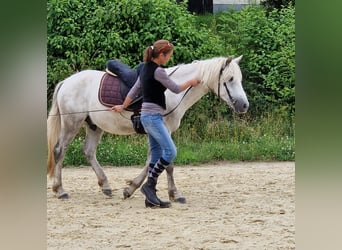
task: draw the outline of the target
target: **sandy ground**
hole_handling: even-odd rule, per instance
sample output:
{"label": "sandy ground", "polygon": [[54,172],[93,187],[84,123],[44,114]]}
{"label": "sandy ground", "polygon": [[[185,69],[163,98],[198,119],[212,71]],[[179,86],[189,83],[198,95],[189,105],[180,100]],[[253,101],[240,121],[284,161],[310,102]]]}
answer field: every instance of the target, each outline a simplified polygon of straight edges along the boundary
{"label": "sandy ground", "polygon": [[[260,249],[295,249],[295,162],[256,162],[240,163],[221,162],[211,165],[189,166],[175,166],[175,179],[177,187],[187,199],[187,204],[172,203],[172,207],[167,209],[158,209],[144,208],[144,197],[138,189],[131,198],[124,200],[122,193],[126,179],[132,179],[142,171],[140,167],[104,167],[113,190],[113,197],[109,198],[102,194],[98,186],[95,174],[90,167],[74,168],[63,168],[63,186],[70,196],[69,200],[57,200],[51,189],[51,180],[47,179],[47,249],[143,249],[239,249],[255,250]],[[158,196],[163,200],[168,200],[166,176],[164,172],[159,179],[158,187]]]}

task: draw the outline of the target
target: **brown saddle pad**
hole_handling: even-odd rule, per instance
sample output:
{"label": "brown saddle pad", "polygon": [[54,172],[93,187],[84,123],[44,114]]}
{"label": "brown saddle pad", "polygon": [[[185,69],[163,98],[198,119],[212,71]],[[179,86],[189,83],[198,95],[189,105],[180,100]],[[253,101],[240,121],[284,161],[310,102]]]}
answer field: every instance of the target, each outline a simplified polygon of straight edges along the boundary
{"label": "brown saddle pad", "polygon": [[107,73],[105,73],[102,78],[101,81],[98,94],[99,101],[104,105],[108,107],[112,107],[114,105],[122,104],[124,100],[121,94],[121,84],[120,79]]}

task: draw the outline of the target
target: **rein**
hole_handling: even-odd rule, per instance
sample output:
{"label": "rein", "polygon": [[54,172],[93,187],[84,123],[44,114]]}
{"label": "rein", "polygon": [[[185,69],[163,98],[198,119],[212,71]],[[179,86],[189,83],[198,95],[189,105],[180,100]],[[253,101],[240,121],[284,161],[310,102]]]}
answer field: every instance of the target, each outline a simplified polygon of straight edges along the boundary
{"label": "rein", "polygon": [[[83,111],[74,112],[59,114],[50,114],[47,116],[55,116],[70,115],[91,112],[98,112],[109,111],[109,109],[101,109],[97,110]],[[164,116],[164,117],[169,115],[177,109],[185,97],[189,92],[191,90],[192,86],[188,88],[185,93],[182,97],[178,104],[171,110],[162,116]],[[220,81],[223,71],[225,68],[226,67],[222,67],[220,70],[219,74],[218,85],[218,97],[220,97]],[[233,104],[236,102],[232,97],[225,81],[223,84],[226,90],[229,97]],[[175,68],[169,75],[170,76],[176,72],[179,68],[179,66]],[[125,119],[126,117],[121,114]]]}
{"label": "rein", "polygon": [[170,114],[176,110],[181,103],[182,101],[185,97],[192,87],[192,86],[188,88],[178,104],[170,111],[163,115],[164,117]]}
{"label": "rein", "polygon": [[[192,87],[192,86],[188,88],[185,93],[182,97],[179,103],[171,110],[165,114],[163,116],[165,117],[169,115],[176,110],[181,103],[182,101],[188,93]],[[125,119],[130,119],[126,117],[121,113],[120,113],[122,117],[127,118]]]}

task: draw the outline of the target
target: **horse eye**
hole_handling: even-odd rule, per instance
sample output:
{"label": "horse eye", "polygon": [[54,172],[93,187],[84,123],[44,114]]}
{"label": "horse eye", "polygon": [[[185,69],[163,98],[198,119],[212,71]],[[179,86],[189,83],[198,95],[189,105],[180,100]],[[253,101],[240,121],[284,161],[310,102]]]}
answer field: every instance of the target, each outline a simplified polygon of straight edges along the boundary
{"label": "horse eye", "polygon": [[232,82],[234,78],[232,76],[229,80],[229,82]]}

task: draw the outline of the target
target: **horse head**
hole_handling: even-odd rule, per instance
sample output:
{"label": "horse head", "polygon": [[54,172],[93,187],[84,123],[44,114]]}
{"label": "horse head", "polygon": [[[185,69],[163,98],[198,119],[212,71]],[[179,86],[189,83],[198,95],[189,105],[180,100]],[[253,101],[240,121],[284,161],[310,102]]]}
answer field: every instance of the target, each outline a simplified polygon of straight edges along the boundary
{"label": "horse head", "polygon": [[232,57],[224,58],[224,60],[220,60],[221,65],[220,66],[217,83],[216,81],[217,86],[215,86],[215,82],[212,82],[209,87],[209,88],[228,104],[236,113],[246,113],[249,107],[249,103],[245,92],[242,85],[242,74],[239,65],[238,65],[242,57],[242,55],[234,59]]}

